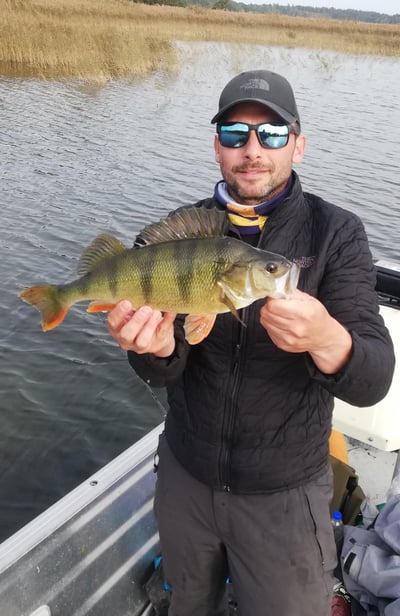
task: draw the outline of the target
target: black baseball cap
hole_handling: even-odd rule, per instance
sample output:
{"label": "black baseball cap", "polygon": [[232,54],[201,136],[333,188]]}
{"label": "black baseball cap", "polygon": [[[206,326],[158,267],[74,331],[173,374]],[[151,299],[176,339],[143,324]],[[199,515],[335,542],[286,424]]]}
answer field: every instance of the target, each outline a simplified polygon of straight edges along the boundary
{"label": "black baseball cap", "polygon": [[266,70],[254,70],[241,73],[228,82],[220,96],[218,113],[212,118],[211,123],[218,123],[228,111],[237,104],[247,102],[258,102],[273,111],[289,124],[296,122],[300,125],[300,119],[293,91],[291,86],[285,77],[273,72]]}

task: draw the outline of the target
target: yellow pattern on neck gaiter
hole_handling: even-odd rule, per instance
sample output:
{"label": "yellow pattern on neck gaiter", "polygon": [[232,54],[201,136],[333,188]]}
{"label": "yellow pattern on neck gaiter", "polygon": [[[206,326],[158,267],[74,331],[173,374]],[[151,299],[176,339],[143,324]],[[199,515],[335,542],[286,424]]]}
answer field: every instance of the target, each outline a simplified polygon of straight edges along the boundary
{"label": "yellow pattern on neck gaiter", "polygon": [[[239,215],[229,211],[227,208],[227,216],[232,224],[238,227],[258,227],[261,232],[267,220],[268,216],[263,216],[252,214],[250,219],[249,214],[247,217],[243,214]],[[228,208],[230,208],[230,204],[228,204]]]}

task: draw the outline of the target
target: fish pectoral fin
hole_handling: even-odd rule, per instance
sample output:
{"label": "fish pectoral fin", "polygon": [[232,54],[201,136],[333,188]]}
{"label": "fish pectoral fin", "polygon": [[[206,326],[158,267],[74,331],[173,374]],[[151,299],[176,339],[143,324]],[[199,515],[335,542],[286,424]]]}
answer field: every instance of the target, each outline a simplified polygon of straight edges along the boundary
{"label": "fish pectoral fin", "polygon": [[227,306],[229,310],[242,325],[245,325],[241,319],[235,306],[233,302],[234,298],[228,286],[221,280],[216,283],[220,288],[221,293],[220,294],[220,301]]}
{"label": "fish pectoral fin", "polygon": [[215,323],[216,318],[216,314],[203,314],[199,315],[188,315],[185,319],[184,328],[186,340],[189,344],[194,345],[199,343],[208,336]]}
{"label": "fish pectoral fin", "polygon": [[94,300],[88,305],[87,310],[88,314],[89,313],[108,312],[112,310],[115,306],[117,304],[113,303],[114,304]]}

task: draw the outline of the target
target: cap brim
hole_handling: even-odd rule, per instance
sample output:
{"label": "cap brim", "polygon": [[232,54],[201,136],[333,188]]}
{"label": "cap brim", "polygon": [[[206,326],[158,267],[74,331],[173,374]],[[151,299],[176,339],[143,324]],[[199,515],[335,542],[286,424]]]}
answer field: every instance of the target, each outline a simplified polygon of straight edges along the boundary
{"label": "cap brim", "polygon": [[262,105],[271,110],[281,117],[285,121],[289,123],[298,122],[300,125],[300,120],[279,106],[273,103],[267,102],[265,100],[256,98],[244,98],[235,101],[227,105],[218,111],[218,113],[212,118],[211,123],[213,124],[218,122],[226,113],[228,111],[237,105],[243,103],[253,102],[262,104]]}

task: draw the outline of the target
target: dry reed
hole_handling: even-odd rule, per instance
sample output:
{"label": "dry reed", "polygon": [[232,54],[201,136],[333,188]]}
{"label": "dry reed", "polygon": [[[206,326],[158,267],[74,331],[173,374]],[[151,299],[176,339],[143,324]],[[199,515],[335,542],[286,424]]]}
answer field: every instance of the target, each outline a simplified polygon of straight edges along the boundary
{"label": "dry reed", "polygon": [[0,0],[2,23],[0,27],[0,74],[54,78],[75,76],[87,79],[103,80],[146,75],[155,70],[175,70],[177,63],[173,42],[177,40],[196,41],[215,41],[334,50],[353,54],[400,55],[400,27],[396,25],[385,25],[323,19],[293,17],[213,10],[195,6],[185,8],[138,4],[125,0]]}

